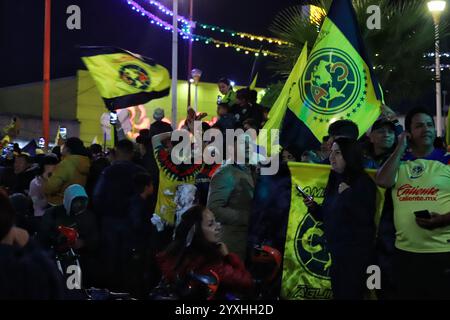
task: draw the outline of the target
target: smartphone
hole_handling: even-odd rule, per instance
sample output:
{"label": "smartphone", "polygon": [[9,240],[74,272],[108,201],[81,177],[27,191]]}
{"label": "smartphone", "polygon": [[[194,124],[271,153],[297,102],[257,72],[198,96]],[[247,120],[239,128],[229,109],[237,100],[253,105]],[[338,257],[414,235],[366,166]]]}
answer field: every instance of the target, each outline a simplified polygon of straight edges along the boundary
{"label": "smartphone", "polygon": [[60,127],[60,128],[59,132],[61,139],[66,140],[67,138],[67,128],[63,127]]}
{"label": "smartphone", "polygon": [[41,149],[45,147],[45,139],[42,137],[41,137],[38,142],[38,147],[41,148]]}
{"label": "smartphone", "polygon": [[397,138],[404,130],[403,127],[398,120],[394,120],[392,121],[394,125],[395,130],[394,128],[394,131]]}
{"label": "smartphone", "polygon": [[309,200],[313,200],[313,197],[309,195],[298,185],[296,186],[298,187],[296,187],[299,192],[302,196],[304,198]]}
{"label": "smartphone", "polygon": [[429,211],[427,210],[422,210],[418,211],[415,211],[414,213],[417,218],[426,219],[430,219],[431,217],[431,215]]}
{"label": "smartphone", "polygon": [[115,112],[110,112],[110,124],[113,125],[117,124],[117,113]]}
{"label": "smartphone", "polygon": [[10,143],[7,147],[3,148],[2,155],[0,155],[4,158],[11,159],[13,158],[14,147],[14,144]]}

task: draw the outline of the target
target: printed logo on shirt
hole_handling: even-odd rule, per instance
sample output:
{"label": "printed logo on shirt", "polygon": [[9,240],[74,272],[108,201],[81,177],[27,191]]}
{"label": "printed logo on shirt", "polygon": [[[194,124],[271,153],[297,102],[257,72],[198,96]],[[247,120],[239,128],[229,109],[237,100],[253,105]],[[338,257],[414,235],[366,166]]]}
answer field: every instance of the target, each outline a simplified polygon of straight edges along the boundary
{"label": "printed logo on shirt", "polygon": [[437,197],[439,189],[435,187],[427,188],[414,187],[409,184],[404,184],[398,188],[397,193],[397,197],[399,201],[437,201]]}
{"label": "printed logo on shirt", "polygon": [[425,167],[421,164],[416,164],[412,169],[411,175],[410,178],[412,179],[416,179],[422,176],[425,171]]}

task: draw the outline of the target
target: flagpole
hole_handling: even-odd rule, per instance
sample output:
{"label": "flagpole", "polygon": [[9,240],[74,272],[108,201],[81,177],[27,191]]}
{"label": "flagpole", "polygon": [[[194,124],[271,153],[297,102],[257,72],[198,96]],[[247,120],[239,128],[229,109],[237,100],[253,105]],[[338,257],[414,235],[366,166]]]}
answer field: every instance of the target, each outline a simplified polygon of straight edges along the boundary
{"label": "flagpole", "polygon": [[178,25],[177,21],[178,17],[178,0],[173,0],[173,21],[172,52],[172,125],[173,129],[177,129],[177,84],[178,76],[177,72],[178,66]]}
{"label": "flagpole", "polygon": [[51,34],[51,0],[45,0],[45,19],[44,42],[44,49],[43,72],[43,79],[44,83],[43,90],[42,122],[43,136],[45,140],[46,147],[48,147],[49,142],[50,128],[50,74]]}

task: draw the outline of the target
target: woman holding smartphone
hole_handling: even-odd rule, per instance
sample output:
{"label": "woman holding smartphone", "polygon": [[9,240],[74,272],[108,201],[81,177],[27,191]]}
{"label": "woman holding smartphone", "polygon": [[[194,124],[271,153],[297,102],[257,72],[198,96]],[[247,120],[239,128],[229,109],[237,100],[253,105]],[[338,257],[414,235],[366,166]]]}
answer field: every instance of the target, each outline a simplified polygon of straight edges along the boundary
{"label": "woman holding smartphone", "polygon": [[374,254],[375,234],[376,185],[364,170],[363,163],[363,153],[357,141],[346,138],[338,138],[333,143],[330,156],[331,170],[325,192],[323,204],[319,205],[312,199],[304,198],[304,202],[315,219],[323,222],[325,235],[332,260],[331,271],[331,282],[334,299],[363,299],[366,291],[367,268],[371,263]]}

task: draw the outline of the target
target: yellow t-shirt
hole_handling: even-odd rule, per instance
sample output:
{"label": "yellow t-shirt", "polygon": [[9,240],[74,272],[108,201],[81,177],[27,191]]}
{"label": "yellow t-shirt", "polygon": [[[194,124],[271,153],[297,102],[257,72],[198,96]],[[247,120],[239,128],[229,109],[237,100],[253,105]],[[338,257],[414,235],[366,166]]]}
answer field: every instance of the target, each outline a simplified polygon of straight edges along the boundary
{"label": "yellow t-shirt", "polygon": [[[420,227],[416,222],[414,213],[415,211],[426,210],[439,214],[445,214],[450,212],[450,166],[448,163],[450,155],[443,153],[438,157],[423,159],[413,159],[402,162],[397,173],[396,183],[392,189],[392,196],[394,207],[394,222],[396,230],[396,237],[395,246],[399,249],[410,252],[421,253],[429,253],[450,252],[450,226],[428,230]],[[436,156],[436,151],[432,153]]]}

